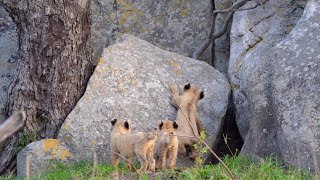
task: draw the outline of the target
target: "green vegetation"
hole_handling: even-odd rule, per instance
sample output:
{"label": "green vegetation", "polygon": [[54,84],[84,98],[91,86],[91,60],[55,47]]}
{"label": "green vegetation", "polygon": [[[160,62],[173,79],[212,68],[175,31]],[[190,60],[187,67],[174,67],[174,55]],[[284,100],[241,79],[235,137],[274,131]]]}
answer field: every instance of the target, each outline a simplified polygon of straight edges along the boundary
{"label": "green vegetation", "polygon": [[[204,145],[201,141],[198,141],[197,143],[193,145],[193,146],[195,150],[196,151],[197,151],[199,156],[197,156],[195,160],[196,164],[196,167],[201,167],[203,165],[205,157],[209,149],[208,147]],[[200,133],[200,137],[199,138],[203,141],[205,140],[206,136],[205,131],[201,131]]]}
{"label": "green vegetation", "polygon": [[35,132],[31,131],[27,131],[29,132],[26,132],[20,135],[19,138],[19,142],[18,146],[17,151],[18,152],[24,149],[29,143],[34,142],[37,140],[37,136]]}
{"label": "green vegetation", "polygon": [[[232,157],[228,156],[224,158],[225,164],[229,167],[236,179],[253,180],[309,180],[315,179],[311,173],[306,171],[299,171],[293,167],[287,168],[282,167],[275,159],[270,158],[266,160],[260,160],[260,162],[254,162],[251,158],[242,156]],[[50,180],[55,179],[59,180],[82,179],[86,180],[87,179],[113,179],[115,169],[108,165],[98,164],[94,169],[92,163],[86,162],[80,162],[71,165],[67,165],[60,163],[55,163],[51,169],[41,177],[38,179]],[[148,173],[140,175],[140,179],[144,180],[153,179],[159,180],[164,179],[191,179],[189,180],[198,179],[210,179],[229,180],[230,178],[222,165],[218,164],[216,165],[205,165],[198,167],[169,170],[153,173]],[[136,173],[134,171],[130,171],[121,164],[119,166],[119,179],[137,179]],[[16,179],[11,177],[5,179]],[[136,167],[140,165],[135,164]]]}
{"label": "green vegetation", "polygon": [[[41,179],[47,180],[58,179],[74,179],[72,178],[79,179],[89,179],[92,175],[93,168],[91,163],[84,162],[80,162],[69,166],[68,165],[60,164],[55,164],[54,170],[45,174]],[[110,166],[100,165],[101,164],[97,165],[95,170],[96,176],[97,177],[105,177],[112,173],[115,169]]]}
{"label": "green vegetation", "polygon": [[[293,179],[299,180],[306,179],[314,179],[311,173],[304,171],[299,171],[293,168],[287,168],[281,167],[277,161],[271,158],[267,160],[262,160],[259,162],[254,162],[251,158],[242,156],[232,157],[228,156],[224,158],[224,162],[230,169],[236,179],[253,180],[265,180],[270,179],[279,180],[289,180]],[[165,172],[160,179],[167,179],[171,177],[175,179],[217,179],[221,180],[225,179],[228,180],[230,179],[226,171],[220,163],[216,165],[205,165],[200,168],[191,168],[184,170],[180,173]]]}

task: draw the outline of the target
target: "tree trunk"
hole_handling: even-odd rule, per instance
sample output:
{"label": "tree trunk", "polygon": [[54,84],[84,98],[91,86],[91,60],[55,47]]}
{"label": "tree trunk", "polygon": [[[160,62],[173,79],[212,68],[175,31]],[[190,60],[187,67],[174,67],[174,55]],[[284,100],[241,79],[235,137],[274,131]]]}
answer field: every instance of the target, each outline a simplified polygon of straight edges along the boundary
{"label": "tree trunk", "polygon": [[[90,41],[90,0],[0,0],[0,2],[10,14],[17,26],[19,42],[19,51],[18,74],[11,87],[9,98],[8,112],[11,114],[15,111],[23,108],[27,114],[27,118],[24,133],[34,131],[37,135],[37,139],[48,138],[55,137],[68,113],[72,110],[78,100],[84,92],[88,80],[93,70],[92,51]],[[15,135],[10,138],[0,148],[0,175],[14,167],[17,151],[19,143],[19,136]]]}

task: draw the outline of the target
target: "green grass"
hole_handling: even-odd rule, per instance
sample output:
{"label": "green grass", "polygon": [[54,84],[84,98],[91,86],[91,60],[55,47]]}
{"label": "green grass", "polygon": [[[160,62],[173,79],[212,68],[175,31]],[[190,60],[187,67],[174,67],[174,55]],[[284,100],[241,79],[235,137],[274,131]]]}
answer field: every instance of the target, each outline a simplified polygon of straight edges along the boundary
{"label": "green grass", "polygon": [[[61,163],[57,163],[52,166],[53,170],[49,171],[46,173],[41,177],[38,179],[45,180],[55,180],[53,179],[60,180],[81,179],[85,180],[90,179],[103,180],[108,179],[112,179],[112,174],[115,170],[115,168],[109,165],[101,164],[97,164],[95,170],[93,167],[93,163],[85,162],[81,162],[70,165],[68,165]],[[124,174],[129,177],[134,177],[134,171],[129,171],[124,165],[120,164],[118,168],[120,174]],[[137,164],[134,165],[137,166]]]}
{"label": "green grass", "polygon": [[[280,165],[276,160],[271,158],[257,162],[248,157],[242,156],[232,157],[228,156],[224,158],[225,164],[229,167],[236,179],[251,180],[311,180],[316,178],[308,171],[299,171],[292,167],[286,168]],[[85,180],[90,179],[113,179],[114,168],[108,165],[100,164],[97,165],[93,177],[93,167],[92,163],[86,162],[80,162],[74,164],[68,165],[60,163],[54,163],[48,172],[44,173],[45,174],[37,179],[52,180],[58,179],[60,180],[81,179]],[[198,168],[184,168],[172,170],[165,170],[161,172],[149,173],[140,175],[140,179],[144,180],[153,179],[159,180],[164,179],[179,179],[183,180],[206,179],[229,180],[230,178],[227,172],[220,163],[216,165],[205,165]],[[119,168],[120,179],[138,179],[134,171],[130,171],[121,164],[120,163]],[[17,179],[13,177],[8,177],[7,179]],[[135,163],[136,168],[140,166]]]}
{"label": "green grass", "polygon": [[[255,162],[248,157],[239,156],[237,157],[228,157],[224,158],[224,161],[231,171],[236,179],[255,180],[308,180],[314,179],[313,175],[309,172],[305,171],[299,171],[293,168],[287,168],[281,167],[277,161],[271,158],[265,161]],[[217,165],[205,165],[200,168],[190,168],[185,170],[180,173],[173,173],[168,171],[163,174],[159,179],[166,179],[170,178],[177,179],[210,179],[229,180],[230,178],[227,172],[220,163]]]}

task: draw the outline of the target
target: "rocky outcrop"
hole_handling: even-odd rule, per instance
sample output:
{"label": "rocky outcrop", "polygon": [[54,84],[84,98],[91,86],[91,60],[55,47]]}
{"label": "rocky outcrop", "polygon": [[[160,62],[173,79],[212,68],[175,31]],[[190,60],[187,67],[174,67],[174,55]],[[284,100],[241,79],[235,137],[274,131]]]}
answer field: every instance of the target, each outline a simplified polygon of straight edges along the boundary
{"label": "rocky outcrop", "polygon": [[4,8],[0,5],[0,123],[6,119],[7,117],[6,113],[5,108],[7,104],[8,90],[16,71],[16,66],[18,47],[18,41],[16,29],[15,25],[9,15]]}
{"label": "rocky outcrop", "polygon": [[[145,131],[152,130],[158,126],[158,121],[166,118],[174,120],[176,116],[177,110],[170,104],[171,98],[169,90],[167,89],[170,84],[176,83],[181,86],[188,82],[193,83],[200,87],[204,90],[205,96],[200,102],[199,107],[199,114],[206,129],[207,137],[207,143],[211,145],[215,145],[226,110],[230,93],[230,88],[227,79],[219,72],[206,63],[163,50],[147,42],[129,35],[124,35],[119,42],[105,49],[93,74],[90,79],[85,93],[73,110],[68,116],[63,124],[58,136],[58,141],[66,145],[70,150],[72,160],[92,160],[94,151],[96,152],[100,162],[110,162],[110,154],[109,148],[111,129],[111,120],[114,118],[121,118],[130,120],[133,127],[133,131]],[[24,158],[19,158],[17,163],[25,163],[19,159]]]}
{"label": "rocky outcrop", "polygon": [[319,47],[320,33],[319,28],[320,2],[315,0],[309,0],[301,19],[299,13],[304,7],[304,1],[292,1],[291,5],[284,1],[269,1],[264,10],[260,9],[237,13],[233,22],[232,33],[231,55],[229,71],[237,115],[237,121],[241,134],[245,141],[241,153],[259,157],[265,157],[272,154],[278,156],[283,162],[314,170],[319,171],[320,153],[320,121],[319,106],[320,102],[319,93],[320,82],[319,75],[320,51]]}
{"label": "rocky outcrop", "polygon": [[[102,53],[103,48],[108,46],[114,43],[116,39],[120,37],[124,33],[133,35],[149,42],[163,49],[181,54],[190,57],[197,47],[202,44],[209,34],[210,27],[212,6],[210,0],[198,1],[187,0],[161,1],[148,1],[136,0],[132,1],[116,0],[96,0],[92,2],[92,35],[95,59]],[[201,59],[209,61],[211,58],[211,50],[208,48]]]}
{"label": "rocky outcrop", "polygon": [[[115,1],[111,0],[95,0],[91,2],[92,32],[92,41],[94,52],[94,58],[98,59],[104,48],[112,44],[124,33],[128,33],[150,42],[155,45],[164,49],[181,54],[189,57],[201,43],[207,38],[210,28],[212,5],[210,0],[200,1],[183,0],[167,1],[129,1],[119,0]],[[0,95],[0,121],[6,118],[4,109],[7,102],[7,95],[9,86],[13,79],[15,71],[17,71],[16,66],[18,46],[18,37],[16,31],[15,25],[4,8],[0,7]],[[223,46],[218,45],[217,56],[217,67],[224,72],[226,52],[224,44],[228,43],[228,37],[224,36],[218,40],[221,45],[223,41]],[[209,47],[200,59],[210,62],[212,58],[211,51]],[[218,7],[226,7],[227,5],[221,0]],[[222,17],[216,21],[221,22]]]}
{"label": "rocky outcrop", "polygon": [[[248,96],[245,92],[247,85],[247,81],[251,79],[250,73],[262,62],[259,57],[267,52],[274,46],[285,38],[287,34],[289,34],[301,16],[303,11],[303,7],[304,0],[296,1],[291,6],[289,2],[285,1],[270,0],[264,7],[259,7],[252,10],[236,12],[234,16],[231,32],[231,44],[229,68],[228,73],[233,91],[234,101],[237,111],[236,115],[238,127],[243,138],[245,138],[247,133],[249,130],[249,122],[252,118],[248,102]],[[248,8],[251,4],[247,4]]]}
{"label": "rocky outcrop", "polygon": [[[192,1],[188,0],[180,1],[126,1],[120,0],[116,1],[106,0],[94,0],[91,7],[92,27],[92,38],[95,60],[102,52],[103,48],[115,43],[116,39],[120,37],[123,33],[129,33],[147,41],[161,48],[181,54],[189,57],[201,43],[207,38],[209,31],[212,7],[211,1]],[[3,7],[0,7],[0,92],[0,121],[6,118],[5,108],[7,101],[7,95],[9,86],[13,79],[15,71],[17,71],[16,66],[18,48],[18,38],[15,26],[8,14]],[[211,50],[209,47],[200,59],[207,61],[211,61]]]}
{"label": "rocky outcrop", "polygon": [[105,49],[98,66],[95,71],[90,80],[85,93],[72,112],[68,116],[59,133],[58,138],[69,146],[78,159],[91,159],[92,155],[90,147],[95,146],[99,157],[104,161],[108,161],[110,157],[109,147],[111,123],[112,118],[119,118],[130,119],[135,130],[145,130],[152,129],[157,126],[157,121],[165,118],[175,120],[176,110],[170,104],[170,93],[161,82],[162,81],[167,86],[174,83],[182,85],[188,82],[194,83],[203,89],[205,93],[205,97],[199,107],[200,115],[205,126],[209,144],[213,145],[219,132],[223,116],[225,115],[228,99],[229,89],[229,85],[226,78],[220,73],[206,63],[192,59],[160,49],[144,41],[128,35],[124,35],[120,43],[117,43]]}
{"label": "rocky outcrop", "polygon": [[22,177],[27,175],[27,170],[31,177],[40,177],[41,173],[49,168],[53,161],[58,161],[65,162],[72,158],[72,155],[67,147],[59,141],[55,139],[46,139],[31,143],[25,148],[20,152],[18,153],[17,160],[18,162],[17,167],[18,177]]}
{"label": "rocky outcrop", "polygon": [[[193,1],[189,0],[177,1],[161,1],[155,2],[142,0],[138,1],[110,0],[94,0],[91,4],[91,10],[92,24],[91,28],[92,34],[92,41],[94,52],[94,58],[97,59],[102,52],[103,48],[115,43],[116,39],[120,37],[122,33],[128,33],[136,36],[164,49],[178,53],[189,57],[207,37],[209,33],[210,28],[212,6],[210,0],[202,1]],[[13,79],[14,73],[17,69],[15,63],[17,58],[18,42],[15,25],[9,17],[6,11],[1,6],[0,11],[0,35],[0,94],[0,120],[5,118],[5,113],[4,109],[7,102],[7,98],[8,88]],[[200,59],[207,61],[211,61],[211,50],[209,47]],[[225,52],[223,47],[218,50],[217,57],[225,57]],[[227,37],[222,37],[224,44],[228,42]]]}

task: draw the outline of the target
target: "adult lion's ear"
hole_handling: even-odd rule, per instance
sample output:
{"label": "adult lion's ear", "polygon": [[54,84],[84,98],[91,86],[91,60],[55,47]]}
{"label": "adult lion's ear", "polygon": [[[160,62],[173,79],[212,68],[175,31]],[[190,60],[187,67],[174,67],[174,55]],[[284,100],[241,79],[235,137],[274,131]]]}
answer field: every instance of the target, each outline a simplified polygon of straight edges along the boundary
{"label": "adult lion's ear", "polygon": [[161,123],[159,125],[159,130],[161,130],[163,126],[163,122],[161,120]]}
{"label": "adult lion's ear", "polygon": [[189,90],[191,87],[190,83],[186,84],[184,87],[184,91]]}
{"label": "adult lion's ear", "polygon": [[173,124],[173,126],[176,130],[178,127],[178,126],[177,122],[174,121]]}
{"label": "adult lion's ear", "polygon": [[113,119],[111,122],[112,126],[114,126],[117,121],[117,119]]}
{"label": "adult lion's ear", "polygon": [[129,130],[129,124],[127,120],[124,124],[125,128]]}
{"label": "adult lion's ear", "polygon": [[204,91],[201,91],[199,98],[199,99],[203,99],[204,97]]}

